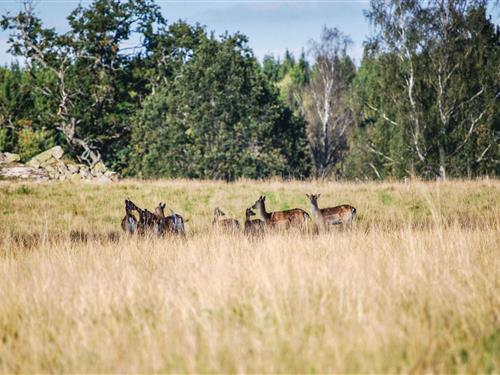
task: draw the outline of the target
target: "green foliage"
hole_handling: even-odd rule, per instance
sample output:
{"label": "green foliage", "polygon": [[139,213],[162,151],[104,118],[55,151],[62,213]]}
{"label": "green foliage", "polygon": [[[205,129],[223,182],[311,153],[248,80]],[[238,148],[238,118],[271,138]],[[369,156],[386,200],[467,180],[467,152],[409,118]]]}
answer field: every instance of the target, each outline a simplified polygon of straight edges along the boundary
{"label": "green foliage", "polygon": [[474,176],[486,174],[498,174],[499,151],[498,146],[498,68],[500,61],[500,30],[493,25],[486,15],[487,1],[474,2],[463,0],[456,2],[431,3],[409,2],[394,2],[373,1],[368,16],[378,31],[366,46],[363,60],[355,81],[354,105],[357,127],[351,140],[351,153],[348,158],[348,177],[383,178],[416,175],[428,178],[452,176]]}
{"label": "green foliage", "polygon": [[36,155],[54,146],[55,144],[54,137],[52,133],[44,129],[38,130],[34,130],[27,128],[21,130],[18,134],[18,138],[17,151],[20,155],[21,161],[27,161]]}
{"label": "green foliage", "polygon": [[190,40],[196,35],[196,42],[190,45],[190,58],[179,65],[175,78],[168,80],[161,89],[146,100],[136,119],[132,134],[134,172],[144,177],[157,177],[161,176],[176,177],[211,178],[230,180],[240,177],[260,178],[273,175],[296,176],[300,177],[308,174],[307,154],[303,124],[280,103],[275,92],[260,72],[256,62],[246,44],[246,38],[239,34],[225,36],[220,40],[208,35],[200,35],[198,27],[184,28],[185,39]]}
{"label": "green foliage", "polygon": [[9,148],[8,130],[0,128],[0,152],[4,152],[8,150]]}
{"label": "green foliage", "polygon": [[[27,58],[30,79],[28,85],[29,92],[36,91],[35,104],[45,109],[41,117],[49,122],[45,127],[58,133],[59,141],[63,140],[68,150],[73,156],[94,164],[102,158],[113,167],[119,162],[115,156],[128,144],[129,130],[128,119],[139,106],[139,95],[129,95],[133,92],[144,94],[147,89],[143,79],[130,67],[140,65],[142,54],[130,55],[124,52],[123,45],[138,34],[142,43],[147,44],[153,39],[155,26],[164,24],[157,5],[149,0],[131,0],[122,2],[113,0],[96,0],[87,7],[79,5],[68,17],[70,30],[63,34],[44,27],[40,19],[36,17],[30,3],[18,15],[2,17],[2,27],[10,32],[10,53]],[[39,118],[37,113],[29,119]]]}
{"label": "green foliage", "polygon": [[[18,15],[1,17],[0,25],[9,35],[10,53],[24,58],[27,64],[0,68],[0,151],[19,152],[24,161],[53,144],[61,144],[69,156],[92,164],[101,159],[113,169],[125,175],[148,177],[167,176],[234,180],[239,177],[261,178],[275,175],[301,178],[311,175],[353,179],[379,179],[417,176],[426,178],[495,175],[500,172],[498,77],[500,62],[500,29],[487,17],[488,0],[465,0],[437,2],[372,0],[367,16],[375,32],[366,42],[362,63],[357,69],[346,52],[349,38],[336,29],[325,28],[320,42],[311,41],[309,60],[304,53],[297,57],[287,50],[282,57],[267,56],[258,64],[243,34],[216,37],[201,26],[178,22],[168,25],[154,0],[95,0],[84,6],[80,4],[68,17],[69,30],[63,34],[45,27],[29,4]],[[124,47],[136,42],[135,48]]]}

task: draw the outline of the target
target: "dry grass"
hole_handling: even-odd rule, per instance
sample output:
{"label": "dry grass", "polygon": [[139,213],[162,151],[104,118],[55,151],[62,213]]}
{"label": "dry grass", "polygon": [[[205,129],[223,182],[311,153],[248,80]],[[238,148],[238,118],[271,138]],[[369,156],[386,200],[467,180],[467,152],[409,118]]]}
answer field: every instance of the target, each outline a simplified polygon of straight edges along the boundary
{"label": "dry grass", "polygon": [[[437,372],[500,372],[500,183],[496,179],[471,182],[355,184],[241,181],[234,184],[188,181],[123,182],[109,185],[93,185],[0,183],[0,372]],[[351,202],[359,212],[355,229],[318,234],[272,233],[255,241],[238,234],[230,236],[210,231],[211,212],[216,205],[243,222],[244,209],[265,193],[269,209],[301,207],[310,211],[304,193],[322,191],[320,206]],[[189,219],[187,240],[126,238],[119,231],[124,196],[129,196],[137,203],[152,208],[161,200]]]}

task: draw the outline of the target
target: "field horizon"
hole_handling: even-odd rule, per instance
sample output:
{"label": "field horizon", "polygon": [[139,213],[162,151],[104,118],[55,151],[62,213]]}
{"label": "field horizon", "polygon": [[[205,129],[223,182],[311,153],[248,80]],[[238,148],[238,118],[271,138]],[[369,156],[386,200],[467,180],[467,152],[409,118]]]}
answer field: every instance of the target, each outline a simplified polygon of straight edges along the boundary
{"label": "field horizon", "polygon": [[[500,179],[440,181],[375,182],[275,181],[240,180],[235,182],[184,180],[125,180],[109,184],[47,182],[39,183],[0,181],[0,372],[299,372],[465,372],[498,373],[500,369]],[[245,209],[265,194],[268,212],[299,207],[312,214],[305,193],[321,193],[319,208],[348,203],[356,207],[357,215],[352,231],[337,226],[328,231],[270,231],[258,238],[212,230],[211,223],[213,208],[218,207],[243,225]],[[151,210],[161,201],[188,220],[186,238],[127,237],[120,229],[125,197]]]}

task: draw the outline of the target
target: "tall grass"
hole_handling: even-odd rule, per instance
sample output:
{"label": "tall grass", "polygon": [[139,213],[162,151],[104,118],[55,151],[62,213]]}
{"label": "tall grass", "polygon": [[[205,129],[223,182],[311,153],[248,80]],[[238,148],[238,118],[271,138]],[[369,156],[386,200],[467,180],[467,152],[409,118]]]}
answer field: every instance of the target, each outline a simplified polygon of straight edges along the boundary
{"label": "tall grass", "polygon": [[[128,181],[107,185],[34,184],[0,183],[0,370],[4,372],[407,372],[499,372],[500,365],[500,183],[494,180],[399,184],[395,183],[342,184],[313,182],[243,181],[232,183],[181,181]],[[210,227],[211,211],[218,205],[229,215],[243,221],[244,210],[261,194],[266,194],[268,210],[302,207],[310,211],[304,193],[321,191],[320,207],[350,202],[359,212],[353,231],[333,230],[327,233],[275,232],[260,238],[248,238],[240,234],[213,233]],[[128,196],[140,205],[152,208],[161,200],[188,219],[188,239],[129,238],[120,233],[119,223],[123,215],[123,198]]]}

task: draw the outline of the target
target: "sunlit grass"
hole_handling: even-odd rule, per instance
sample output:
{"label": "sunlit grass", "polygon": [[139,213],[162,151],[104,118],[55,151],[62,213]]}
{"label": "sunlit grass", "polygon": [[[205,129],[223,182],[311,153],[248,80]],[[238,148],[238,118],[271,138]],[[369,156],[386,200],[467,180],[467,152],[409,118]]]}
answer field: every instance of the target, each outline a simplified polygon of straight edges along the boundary
{"label": "sunlit grass", "polygon": [[[110,185],[0,183],[0,370],[4,372],[314,372],[499,372],[500,365],[500,183],[495,180],[474,181],[351,184],[313,182],[241,181],[233,184],[180,180],[172,181],[125,181]],[[259,195],[266,194],[268,211],[296,207],[311,211],[304,193],[321,192],[320,207],[349,203],[356,207],[359,214],[352,232],[336,228],[328,233],[269,233],[263,238],[251,239],[239,234],[212,233],[209,221],[216,205],[243,224],[245,208],[252,205]],[[151,209],[162,201],[189,220],[187,239],[128,238],[120,233],[120,221],[124,214],[123,199],[128,196],[137,204]]]}

